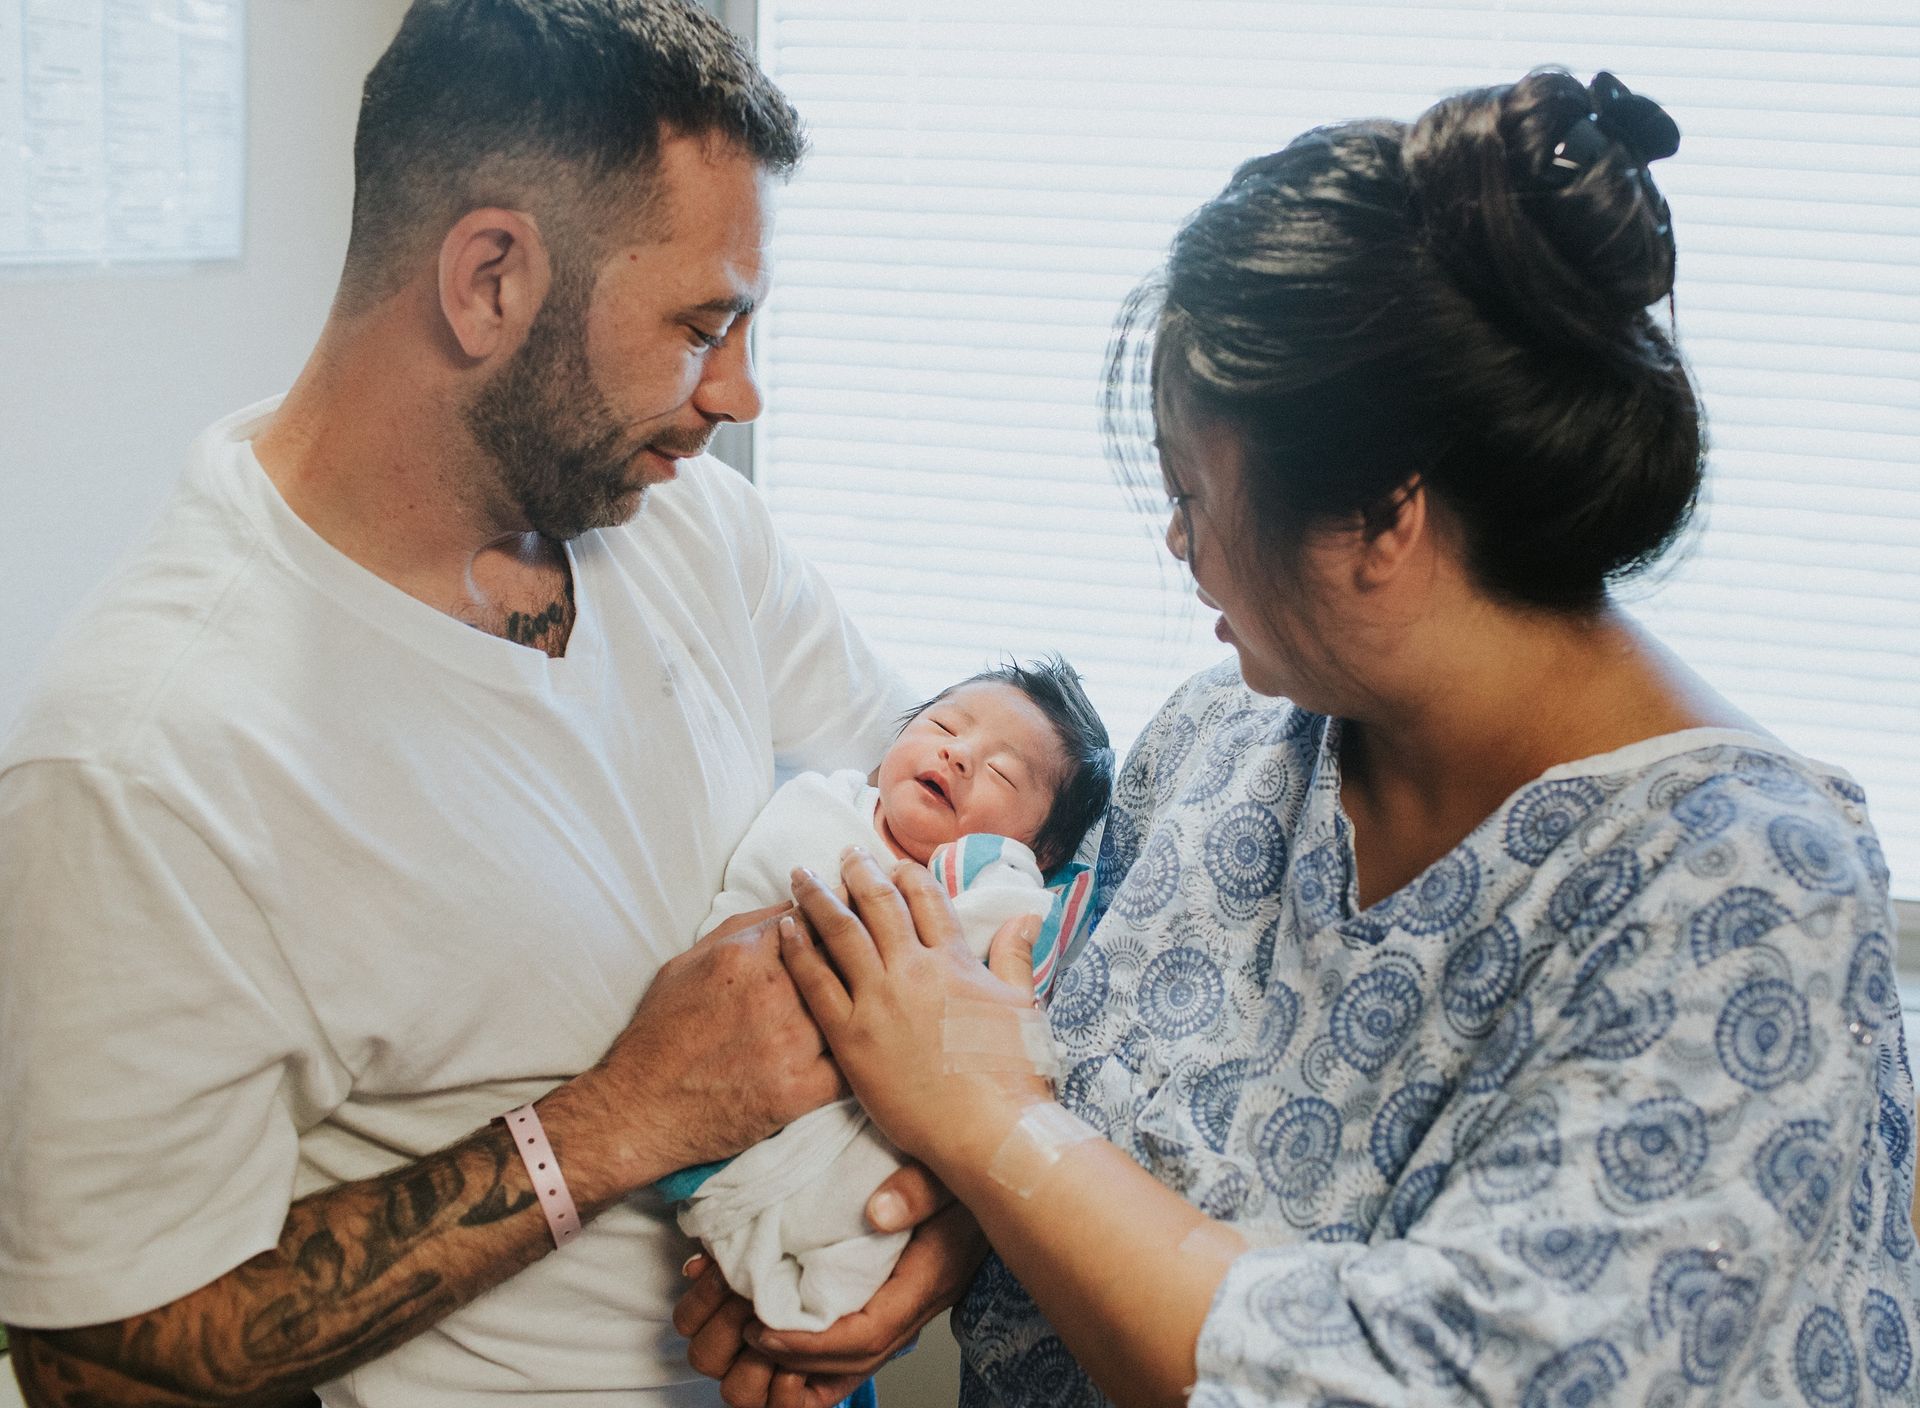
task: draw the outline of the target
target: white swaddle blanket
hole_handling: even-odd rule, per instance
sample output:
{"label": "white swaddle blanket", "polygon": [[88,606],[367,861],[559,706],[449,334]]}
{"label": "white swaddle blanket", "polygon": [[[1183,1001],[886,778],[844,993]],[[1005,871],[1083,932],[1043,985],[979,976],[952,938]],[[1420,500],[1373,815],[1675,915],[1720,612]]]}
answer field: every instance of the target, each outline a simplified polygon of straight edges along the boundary
{"label": "white swaddle blanket", "polygon": [[[707,1248],[736,1292],[752,1300],[757,1317],[771,1329],[815,1331],[864,1306],[888,1277],[910,1234],[873,1232],[864,1217],[867,1199],[901,1163],[901,1157],[851,1098],[811,1112],[735,1158],[706,1180],[678,1210],[679,1226]],[[789,900],[791,869],[805,865],[824,876],[838,875],[841,854],[849,845],[863,845],[883,858],[890,854],[872,825],[878,793],[858,771],[799,775],[776,791],[729,861],[723,889],[701,927],[703,934],[732,916]],[[1045,919],[1054,902],[1029,849],[1008,840],[995,861],[979,869],[952,900],[968,946],[983,959],[993,936],[1006,921],[1026,914]]]}

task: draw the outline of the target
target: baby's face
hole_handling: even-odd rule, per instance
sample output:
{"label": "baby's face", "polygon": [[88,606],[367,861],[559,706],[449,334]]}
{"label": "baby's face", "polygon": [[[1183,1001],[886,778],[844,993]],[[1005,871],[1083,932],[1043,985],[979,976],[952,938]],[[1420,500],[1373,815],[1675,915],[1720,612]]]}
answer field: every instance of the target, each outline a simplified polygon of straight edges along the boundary
{"label": "baby's face", "polygon": [[879,772],[879,819],[903,853],[924,864],[938,846],[966,834],[994,833],[1031,845],[1051,809],[1058,786],[1068,767],[1065,752],[1046,716],[1024,693],[1008,684],[978,683],[956,688],[912,719],[883,759]]}

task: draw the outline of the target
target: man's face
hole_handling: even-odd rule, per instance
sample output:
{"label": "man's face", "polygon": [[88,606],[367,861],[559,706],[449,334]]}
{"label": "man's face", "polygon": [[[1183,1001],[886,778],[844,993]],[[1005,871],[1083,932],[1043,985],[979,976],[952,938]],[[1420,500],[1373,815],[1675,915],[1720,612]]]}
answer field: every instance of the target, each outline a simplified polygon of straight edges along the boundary
{"label": "man's face", "polygon": [[645,487],[674,478],[677,461],[703,452],[717,424],[754,419],[762,406],[748,354],[749,320],[766,293],[771,179],[753,158],[724,142],[668,134],[663,139],[654,178],[659,202],[645,223],[653,238],[619,247],[596,269],[572,267],[556,252],[553,284],[519,351],[482,389],[467,413],[469,428],[499,469],[500,487],[528,526],[552,540],[627,521],[638,510]]}

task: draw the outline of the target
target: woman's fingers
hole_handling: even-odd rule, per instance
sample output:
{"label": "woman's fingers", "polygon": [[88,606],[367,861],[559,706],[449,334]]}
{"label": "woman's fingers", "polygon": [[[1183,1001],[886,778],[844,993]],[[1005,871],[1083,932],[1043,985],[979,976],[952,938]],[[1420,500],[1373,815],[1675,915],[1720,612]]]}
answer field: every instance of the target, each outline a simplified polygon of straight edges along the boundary
{"label": "woman's fingers", "polygon": [[950,899],[941,885],[925,867],[904,862],[894,871],[893,880],[904,899],[920,943],[929,948],[956,946],[965,951],[965,942]]}
{"label": "woman's fingers", "polygon": [[790,916],[779,921],[780,953],[789,975],[815,1021],[830,1039],[851,1013],[852,1002],[843,983],[801,924]]}
{"label": "woman's fingers", "polygon": [[859,916],[883,962],[890,966],[897,955],[919,945],[921,941],[916,932],[914,917],[894,880],[867,851],[856,847],[848,850],[842,859],[841,878],[848,891],[853,909]]}
{"label": "woman's fingers", "polygon": [[1042,920],[1031,916],[1021,916],[1007,922],[994,935],[988,953],[988,968],[994,975],[1014,988],[1030,1003],[1034,998],[1033,949],[1042,925]]}
{"label": "woman's fingers", "polygon": [[861,919],[827,888],[821,876],[803,868],[793,871],[791,878],[794,899],[844,979],[849,992],[880,975],[883,967],[879,952]]}

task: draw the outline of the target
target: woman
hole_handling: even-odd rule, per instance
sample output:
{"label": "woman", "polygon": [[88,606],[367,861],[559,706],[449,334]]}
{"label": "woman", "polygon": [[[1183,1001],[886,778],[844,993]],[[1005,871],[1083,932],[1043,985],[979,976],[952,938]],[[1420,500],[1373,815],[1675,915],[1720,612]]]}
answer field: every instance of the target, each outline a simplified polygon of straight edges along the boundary
{"label": "woman", "polygon": [[1048,1014],[1067,1071],[1057,1098],[1021,1065],[1021,992],[967,961],[923,878],[849,860],[850,910],[811,876],[794,890],[820,941],[794,930],[785,957],[852,1086],[884,1130],[968,1204],[996,1251],[958,1313],[968,1403],[1223,1403],[1913,1403],[1912,1087],[1897,1019],[1886,870],[1855,784],[1766,736],[1612,607],[1608,588],[1654,562],[1684,528],[1701,482],[1700,410],[1678,354],[1646,309],[1672,289],[1673,236],[1646,164],[1678,145],[1666,114],[1612,81],[1543,73],[1443,101],[1410,125],[1370,121],[1318,130],[1243,168],[1177,237],[1163,282],[1131,304],[1113,367],[1115,426],[1144,379],[1172,510],[1168,536],[1239,659],[1183,686],[1140,741],[1120,781],[1099,864],[1110,906]]}

